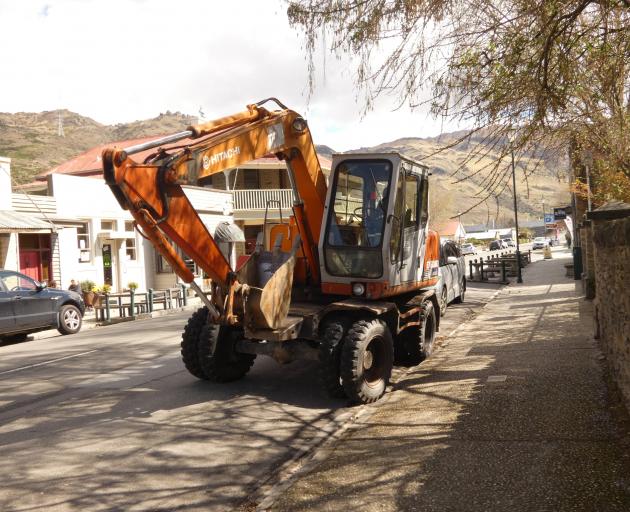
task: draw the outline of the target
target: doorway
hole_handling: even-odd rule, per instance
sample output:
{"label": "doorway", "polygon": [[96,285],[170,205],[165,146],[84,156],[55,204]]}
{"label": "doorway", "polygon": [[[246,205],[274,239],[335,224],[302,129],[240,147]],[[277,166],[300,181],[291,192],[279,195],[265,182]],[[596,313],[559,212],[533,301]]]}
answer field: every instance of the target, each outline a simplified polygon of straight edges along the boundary
{"label": "doorway", "polygon": [[19,234],[18,238],[19,250],[19,268],[20,272],[38,281],[44,281],[48,282],[52,279],[51,270],[51,236],[48,234]]}

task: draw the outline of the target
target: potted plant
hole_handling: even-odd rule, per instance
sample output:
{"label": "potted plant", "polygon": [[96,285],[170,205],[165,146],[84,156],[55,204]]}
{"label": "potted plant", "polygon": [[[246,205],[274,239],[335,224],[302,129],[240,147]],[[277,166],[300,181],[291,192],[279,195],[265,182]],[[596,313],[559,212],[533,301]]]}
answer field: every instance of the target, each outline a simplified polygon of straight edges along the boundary
{"label": "potted plant", "polygon": [[134,291],[134,293],[139,286],[137,282],[129,282],[127,286],[130,291]]}
{"label": "potted plant", "polygon": [[95,289],[96,293],[94,297],[94,306],[96,307],[100,306],[101,302],[101,301],[105,296],[105,295],[110,293],[111,291],[111,285],[110,285],[106,283],[100,287]]}
{"label": "potted plant", "polygon": [[83,297],[85,304],[89,307],[93,307],[95,294],[96,286],[94,282],[90,280],[85,280],[80,282],[81,292],[82,290]]}

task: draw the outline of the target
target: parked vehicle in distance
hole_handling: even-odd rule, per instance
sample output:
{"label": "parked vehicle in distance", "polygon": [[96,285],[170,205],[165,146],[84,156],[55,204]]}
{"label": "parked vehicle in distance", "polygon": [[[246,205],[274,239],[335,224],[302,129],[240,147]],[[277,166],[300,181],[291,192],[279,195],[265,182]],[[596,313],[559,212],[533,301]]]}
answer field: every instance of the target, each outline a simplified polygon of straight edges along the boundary
{"label": "parked vehicle in distance", "polygon": [[466,255],[471,254],[473,255],[476,254],[476,250],[475,246],[471,243],[465,243],[460,245],[460,251],[462,255]]}
{"label": "parked vehicle in distance", "polygon": [[506,238],[502,240],[507,246],[508,247],[515,247],[516,244],[515,243],[512,238]]}
{"label": "parked vehicle in distance", "polygon": [[499,240],[494,240],[490,242],[488,249],[489,251],[500,250],[503,248],[503,245],[501,241]]}
{"label": "parked vehicle in distance", "polygon": [[536,237],[533,242],[532,249],[541,249],[548,245],[549,245],[549,239],[548,239],[544,237]]}
{"label": "parked vehicle in distance", "polygon": [[436,293],[439,298],[439,303],[440,315],[444,315],[449,303],[453,302],[460,303],[464,301],[466,286],[466,266],[464,257],[456,243],[449,240],[447,240],[440,244],[439,269],[439,277],[438,282],[435,286]]}
{"label": "parked vehicle in distance", "polygon": [[55,328],[62,334],[74,334],[80,330],[85,309],[84,301],[79,294],[71,291],[47,288],[46,285],[18,272],[7,270],[0,270],[0,339],[7,339],[15,341],[24,341],[28,334],[46,329]]}

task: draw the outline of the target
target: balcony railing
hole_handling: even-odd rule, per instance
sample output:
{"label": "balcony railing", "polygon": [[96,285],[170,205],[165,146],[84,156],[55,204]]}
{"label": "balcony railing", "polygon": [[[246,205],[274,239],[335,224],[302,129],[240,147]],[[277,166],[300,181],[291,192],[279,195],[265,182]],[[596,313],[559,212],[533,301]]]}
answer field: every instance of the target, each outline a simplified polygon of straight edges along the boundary
{"label": "balcony railing", "polygon": [[[290,209],[292,206],[292,193],[291,189],[248,189],[244,190],[233,190],[234,204],[235,211],[262,210],[264,211],[269,201],[279,201],[281,209]],[[278,203],[273,203],[269,205],[270,211],[278,208]]]}

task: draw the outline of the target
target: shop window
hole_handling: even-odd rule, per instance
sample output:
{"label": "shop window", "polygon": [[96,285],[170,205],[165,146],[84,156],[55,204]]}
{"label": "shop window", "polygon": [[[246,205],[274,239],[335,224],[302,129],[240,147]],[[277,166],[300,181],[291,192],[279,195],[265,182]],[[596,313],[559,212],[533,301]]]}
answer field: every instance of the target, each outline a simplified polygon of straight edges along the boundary
{"label": "shop window", "polygon": [[129,238],[125,240],[126,250],[126,256],[127,260],[134,261],[138,260],[137,259],[137,255],[136,240],[135,238]]}
{"label": "shop window", "polygon": [[91,262],[91,253],[90,238],[89,227],[87,223],[85,223],[77,227],[77,241],[79,252],[79,262]]}
{"label": "shop window", "polygon": [[134,222],[132,221],[125,221],[124,225],[125,227],[125,232],[134,232]]}

